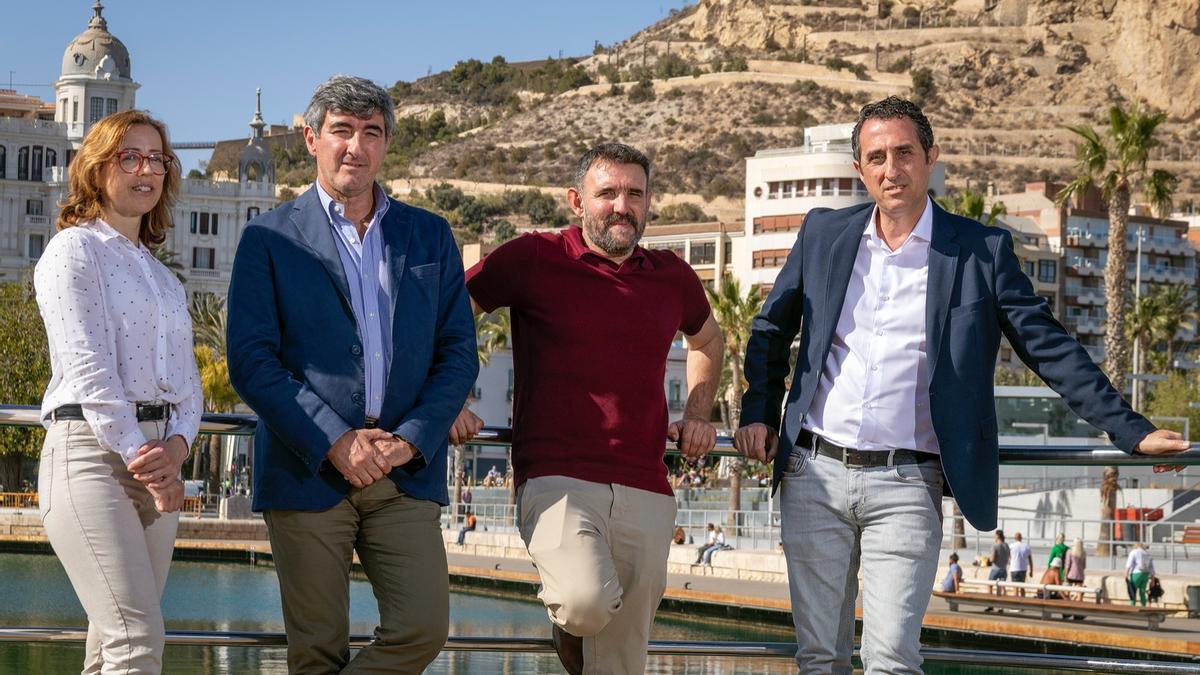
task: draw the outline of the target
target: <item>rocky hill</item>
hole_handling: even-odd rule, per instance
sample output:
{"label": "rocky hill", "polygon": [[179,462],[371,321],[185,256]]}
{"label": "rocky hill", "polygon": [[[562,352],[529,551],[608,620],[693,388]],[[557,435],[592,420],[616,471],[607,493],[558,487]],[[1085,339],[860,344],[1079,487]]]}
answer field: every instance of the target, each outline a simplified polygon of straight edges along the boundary
{"label": "rocky hill", "polygon": [[1109,105],[1136,103],[1169,113],[1154,162],[1180,175],[1176,201],[1200,200],[1200,3],[1190,0],[700,0],[615,45],[598,45],[592,56],[521,64],[462,62],[452,70],[392,88],[402,122],[396,155],[387,166],[392,177],[458,179],[503,185],[565,185],[575,159],[590,143],[615,138],[648,150],[657,164],[657,192],[694,194],[699,199],[742,197],[745,158],[760,149],[798,145],[806,125],[852,121],[861,104],[894,93],[921,99],[934,124],[947,163],[950,187],[1017,189],[1024,181],[1068,175],[1074,153],[1068,124],[1103,125]]}

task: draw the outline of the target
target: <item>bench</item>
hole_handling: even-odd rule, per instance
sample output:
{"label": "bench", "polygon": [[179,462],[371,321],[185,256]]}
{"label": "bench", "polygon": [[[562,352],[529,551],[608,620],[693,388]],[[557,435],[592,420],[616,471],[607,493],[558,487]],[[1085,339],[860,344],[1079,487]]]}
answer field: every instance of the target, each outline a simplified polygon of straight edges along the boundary
{"label": "bench", "polygon": [[997,595],[1003,596],[1006,589],[1033,591],[1024,595],[1036,595],[1039,591],[1044,596],[1051,592],[1056,592],[1065,597],[1072,597],[1066,594],[1078,595],[1080,600],[1088,599],[1099,604],[1104,598],[1104,589],[1100,587],[1092,587],[1005,581],[974,579],[962,579],[959,587],[981,587],[983,592],[992,592],[998,587],[1002,592]]}
{"label": "bench", "polygon": [[1042,619],[1051,619],[1053,614],[1090,616],[1095,617],[1126,619],[1146,622],[1150,630],[1157,630],[1168,614],[1178,611],[1161,607],[1139,607],[1082,601],[1006,596],[1002,596],[986,593],[953,593],[934,590],[933,595],[946,601],[952,611],[959,611],[959,605],[972,605],[1008,609],[1039,614]]}

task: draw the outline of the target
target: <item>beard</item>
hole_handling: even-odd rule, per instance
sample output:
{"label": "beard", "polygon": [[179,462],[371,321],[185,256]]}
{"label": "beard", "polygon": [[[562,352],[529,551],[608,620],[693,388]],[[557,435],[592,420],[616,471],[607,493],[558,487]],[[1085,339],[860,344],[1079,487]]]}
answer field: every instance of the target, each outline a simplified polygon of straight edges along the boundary
{"label": "beard", "polygon": [[[594,218],[585,212],[582,221],[583,229],[593,243],[608,255],[617,257],[630,254],[638,244],[644,232],[645,226],[645,220],[639,222],[634,215],[613,213],[602,220]],[[614,231],[615,226],[620,223],[626,224],[634,228],[632,237],[628,236],[625,230]]]}

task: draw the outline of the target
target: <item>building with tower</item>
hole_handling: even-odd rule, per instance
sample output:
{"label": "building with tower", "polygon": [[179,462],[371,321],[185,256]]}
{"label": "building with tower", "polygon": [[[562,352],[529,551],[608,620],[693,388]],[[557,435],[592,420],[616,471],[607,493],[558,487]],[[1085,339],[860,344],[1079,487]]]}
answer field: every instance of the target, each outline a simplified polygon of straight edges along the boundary
{"label": "building with tower", "polygon": [[[139,84],[133,79],[131,57],[123,42],[110,32],[100,0],[95,1],[86,29],[68,44],[62,58],[61,75],[54,85],[55,101],[49,102],[0,88],[0,282],[17,280],[37,261],[54,230],[59,204],[68,188],[69,164],[91,126],[103,116],[135,108]],[[247,220],[275,206],[275,165],[265,140],[260,91],[248,140],[240,150],[237,173],[222,180],[184,179],[174,215],[175,228],[168,233],[165,247],[175,254],[190,293],[205,292],[223,295],[227,289],[236,243]]]}

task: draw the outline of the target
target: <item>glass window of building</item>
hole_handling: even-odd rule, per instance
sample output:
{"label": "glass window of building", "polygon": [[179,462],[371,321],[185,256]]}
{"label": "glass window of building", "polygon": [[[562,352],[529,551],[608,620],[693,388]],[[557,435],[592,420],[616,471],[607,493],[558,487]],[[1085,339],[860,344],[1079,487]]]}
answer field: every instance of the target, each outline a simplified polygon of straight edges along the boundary
{"label": "glass window of building", "polygon": [[72,117],[71,121],[75,123],[79,122],[79,103],[77,98],[72,101]]}
{"label": "glass window of building", "polygon": [[692,243],[690,250],[690,264],[694,265],[715,264],[715,258],[716,242],[709,241],[701,243]]}
{"label": "glass window of building", "polygon": [[30,180],[40,182],[43,180],[43,174],[44,148],[41,146],[32,146],[31,152],[30,169]]}
{"label": "glass window of building", "polygon": [[1038,281],[1045,283],[1054,283],[1056,280],[1056,261],[1052,260],[1038,260]]}
{"label": "glass window of building", "polygon": [[215,269],[215,249],[208,247],[193,247],[192,268],[197,269],[204,269],[211,270]]}
{"label": "glass window of building", "polygon": [[45,241],[45,235],[41,234],[30,234],[28,242],[28,258],[32,260],[38,260],[44,251]]}
{"label": "glass window of building", "polygon": [[57,166],[57,155],[56,150],[49,148],[45,149],[45,165],[47,168]]}
{"label": "glass window of building", "polygon": [[44,203],[42,199],[26,199],[26,215],[30,215],[39,216],[43,215]]}
{"label": "glass window of building", "polygon": [[18,149],[17,160],[17,180],[29,180],[29,146],[23,146]]}
{"label": "glass window of building", "polygon": [[246,215],[246,221],[249,221],[260,214],[260,207],[248,207]]}
{"label": "glass window of building", "polygon": [[102,97],[91,97],[89,101],[88,120],[89,124],[95,123],[104,116],[104,102]]}
{"label": "glass window of building", "polygon": [[6,147],[0,144],[0,179],[6,179],[6,172],[7,158]]}
{"label": "glass window of building", "polygon": [[115,114],[118,110],[118,100],[114,98],[107,98],[106,101],[106,115],[110,115]]}
{"label": "glass window of building", "polygon": [[1034,265],[1034,261],[1030,260],[1026,260],[1024,263],[1025,272],[1028,277],[1033,278],[1035,273]]}

